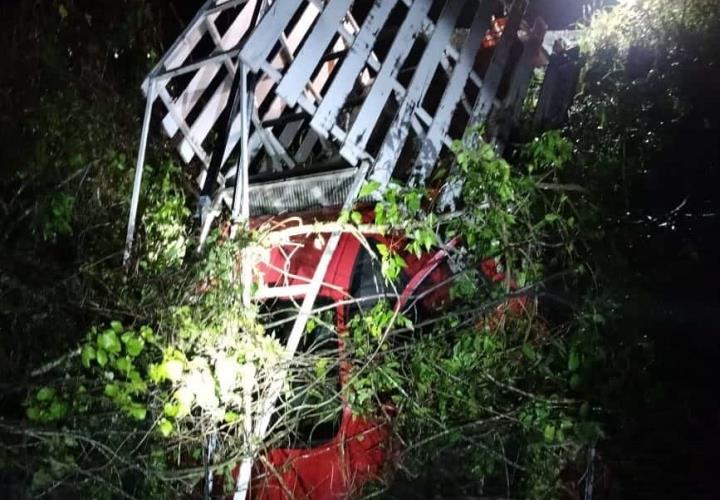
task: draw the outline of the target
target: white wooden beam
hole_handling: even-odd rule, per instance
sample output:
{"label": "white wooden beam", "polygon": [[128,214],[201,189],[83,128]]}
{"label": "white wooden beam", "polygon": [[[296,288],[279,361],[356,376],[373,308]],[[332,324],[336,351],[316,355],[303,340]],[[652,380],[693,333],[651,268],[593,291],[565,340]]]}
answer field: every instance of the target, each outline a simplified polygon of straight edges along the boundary
{"label": "white wooden beam", "polygon": [[303,46],[278,86],[276,91],[289,105],[294,106],[297,102],[299,95],[303,92],[315,69],[321,56],[324,55],[332,39],[336,36],[352,0],[331,0],[320,15],[312,31],[307,37]]}
{"label": "white wooden beam", "polygon": [[[286,104],[283,99],[271,93],[273,86],[281,79],[278,69],[284,66],[281,55],[277,54],[270,63],[263,61],[262,70],[259,74],[259,79],[255,89],[255,108],[260,107],[266,99],[273,99],[269,108],[262,118],[264,120],[278,118],[287,108]],[[292,28],[286,39],[287,47],[291,57],[299,46],[313,22],[319,13],[318,9],[310,3],[306,7],[297,23]],[[235,134],[229,138],[226,153],[226,157],[235,146],[239,135]],[[293,135],[288,138],[287,142],[282,139],[280,141],[286,148],[299,130],[295,129]],[[288,124],[285,129],[289,132],[293,132],[290,128],[294,124]],[[239,130],[239,126],[233,123],[232,128]],[[239,117],[236,117],[235,122],[239,122]],[[287,136],[284,130],[283,135]]]}
{"label": "white wooden beam", "polygon": [[424,139],[418,156],[415,161],[411,178],[412,185],[422,185],[436,163],[446,134],[455,110],[463,94],[464,89],[486,30],[491,19],[493,2],[486,2],[481,4],[475,14],[470,28],[467,33],[456,63],[437,109],[433,120]]}
{"label": "white wooden beam", "polygon": [[[204,65],[200,67],[181,94],[174,101],[177,114],[185,119],[197,103],[218,72],[223,62],[230,61],[226,60]],[[219,41],[213,36],[218,51],[226,51],[232,49],[240,40],[250,27],[252,16],[258,0],[249,0]],[[174,136],[178,129],[178,125],[169,113],[163,120],[162,124],[166,134],[170,137]],[[204,30],[215,27],[214,23],[219,14],[205,16]],[[228,77],[232,82],[232,73]],[[200,141],[204,140],[203,136]],[[199,42],[199,38],[195,43]]]}
{"label": "white wooden beam", "polygon": [[156,82],[152,79],[150,79],[141,133],[132,193],[129,212],[125,249],[123,255],[123,265],[127,265],[131,255],[134,238],[135,227],[144,167],[145,157],[149,131],[152,114],[152,109],[156,96]]}
{"label": "white wooden beam", "polygon": [[301,3],[301,0],[276,0],[268,9],[249,38],[241,52],[240,56],[244,63],[248,65],[253,72],[257,72],[265,61]]}
{"label": "white wooden beam", "polygon": [[341,65],[333,82],[324,97],[310,123],[313,129],[322,137],[327,138],[358,76],[362,71],[367,61],[378,34],[395,4],[397,0],[383,0],[375,2]]}
{"label": "white wooden beam", "polygon": [[309,284],[303,284],[301,285],[292,285],[273,287],[268,287],[264,286],[259,288],[255,294],[253,299],[260,300],[264,300],[277,298],[300,297],[306,295],[309,290]]}
{"label": "white wooden beam", "polygon": [[393,171],[409,133],[412,118],[423,99],[428,89],[442,57],[444,49],[450,42],[459,16],[466,1],[453,1],[445,4],[434,30],[417,66],[410,84],[378,154],[370,177],[385,186],[390,181]]}
{"label": "white wooden beam", "polygon": [[357,164],[365,148],[379,116],[385,107],[389,95],[393,87],[395,79],[417,36],[420,28],[432,4],[432,0],[416,0],[410,8],[399,30],[376,78],[353,124],[347,134],[346,140],[341,149],[341,155],[352,165]]}
{"label": "white wooden beam", "polygon": [[502,36],[497,44],[489,67],[487,71],[474,108],[471,120],[474,123],[483,123],[488,116],[491,110],[507,64],[513,42],[517,39],[517,33],[527,4],[527,0],[515,0],[511,8],[506,26],[504,27]]}

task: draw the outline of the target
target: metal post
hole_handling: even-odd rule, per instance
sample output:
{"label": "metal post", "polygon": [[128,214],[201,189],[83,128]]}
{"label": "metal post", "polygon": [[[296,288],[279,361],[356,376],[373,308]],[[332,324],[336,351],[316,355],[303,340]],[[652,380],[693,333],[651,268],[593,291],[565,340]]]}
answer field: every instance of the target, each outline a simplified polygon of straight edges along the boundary
{"label": "metal post", "polygon": [[[249,205],[250,201],[249,182],[249,142],[250,112],[255,113],[254,90],[254,85],[247,94],[247,98],[243,102],[244,106],[243,111],[243,124],[241,140],[242,151],[241,152],[243,165],[242,176],[243,189],[242,192],[242,203],[241,216],[245,222],[249,222]],[[246,73],[243,81],[247,83],[247,68],[245,68]],[[253,79],[254,83],[257,80]]]}
{"label": "metal post", "polygon": [[248,186],[249,164],[248,142],[249,140],[249,110],[248,79],[248,67],[239,59],[237,71],[241,72],[240,79],[240,119],[241,127],[240,150],[239,161],[236,170],[235,186],[233,195],[232,214],[233,221],[237,221],[240,216],[246,222],[248,219],[248,211],[246,207]]}
{"label": "metal post", "polygon": [[135,228],[144,164],[153,104],[157,91],[155,79],[151,79],[147,97],[137,160],[128,223],[125,248],[123,256],[123,265],[126,266],[129,260],[131,254],[134,237]]}

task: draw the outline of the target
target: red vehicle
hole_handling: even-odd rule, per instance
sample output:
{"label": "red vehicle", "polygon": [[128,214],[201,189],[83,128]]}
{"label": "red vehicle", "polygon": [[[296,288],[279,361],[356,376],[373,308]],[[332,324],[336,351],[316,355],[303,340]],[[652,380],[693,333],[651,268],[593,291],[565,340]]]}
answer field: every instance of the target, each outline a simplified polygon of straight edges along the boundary
{"label": "red vehicle", "polygon": [[[296,429],[294,442],[270,450],[253,473],[252,498],[275,499],[288,498],[327,499],[348,498],[370,480],[379,477],[391,451],[387,412],[380,412],[376,418],[367,419],[355,415],[342,395],[338,415],[318,416],[302,429]],[[383,294],[390,293],[380,272],[380,264],[353,234],[343,234],[327,271],[316,305],[327,304],[333,313],[335,331],[318,327],[305,339],[301,348],[307,350],[322,344],[339,355],[338,370],[331,371],[330,377],[336,377],[337,389],[343,386],[349,375],[349,362],[343,359],[343,340],[350,317],[360,309],[369,309]],[[312,277],[324,246],[318,243],[318,234],[297,238],[295,248],[276,248],[271,250],[270,258],[261,268],[264,284],[268,286],[289,286],[306,284]],[[419,258],[403,253],[407,266],[400,281],[402,288],[397,304],[401,304],[424,288],[439,283],[450,275],[444,260],[445,253],[441,251],[434,255],[428,254]],[[433,307],[447,295],[448,284],[425,296],[420,307]],[[393,247],[405,243],[378,235],[364,235],[371,247],[380,243]],[[289,300],[303,298],[297,295],[292,297],[282,297],[273,304],[273,310],[292,310]],[[326,337],[336,334],[340,337],[329,341]],[[360,299],[355,304],[348,299]]]}
{"label": "red vehicle", "polygon": [[[331,313],[333,328],[316,327],[306,335],[298,350],[329,353],[337,358],[336,369],[328,371],[324,398],[336,397],[340,402],[323,414],[297,415],[296,424],[282,444],[274,445],[254,467],[251,491],[251,498],[272,499],[298,498],[318,500],[348,498],[359,491],[367,482],[380,477],[392,454],[392,442],[389,430],[392,407],[379,408],[376,416],[367,419],[354,414],[341,390],[350,375],[350,363],[345,357],[343,342],[351,315],[370,308],[384,295],[395,302],[395,307],[399,310],[411,305],[414,314],[424,315],[441,308],[448,299],[451,273],[446,261],[447,253],[443,250],[417,257],[403,250],[404,238],[368,234],[364,235],[371,250],[380,243],[401,253],[407,264],[394,291],[388,287],[380,271],[380,263],[354,235],[345,232],[341,237],[324,279],[316,304]],[[268,259],[259,267],[265,287],[299,290],[312,279],[328,235],[311,234],[295,238],[290,245],[271,249]],[[299,293],[295,295],[280,296],[267,304],[274,323],[282,323],[283,311],[296,312],[296,305],[303,296]],[[489,280],[503,279],[490,262],[484,262],[482,271]],[[293,411],[293,407],[308,407],[306,399],[284,401],[285,411]],[[274,333],[282,338],[292,325],[292,320],[284,323],[288,329],[277,328]]]}

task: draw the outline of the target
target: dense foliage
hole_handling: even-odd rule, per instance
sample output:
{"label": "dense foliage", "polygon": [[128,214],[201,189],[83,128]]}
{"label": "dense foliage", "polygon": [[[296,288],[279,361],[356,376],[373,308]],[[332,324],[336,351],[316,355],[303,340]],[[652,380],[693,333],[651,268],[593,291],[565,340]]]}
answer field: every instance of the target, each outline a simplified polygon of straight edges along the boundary
{"label": "dense foliage", "polygon": [[567,129],[578,153],[578,182],[592,188],[587,194],[599,209],[592,228],[602,236],[592,253],[605,294],[616,304],[618,314],[604,329],[616,358],[625,360],[600,374],[607,382],[594,396],[607,410],[606,430],[614,438],[601,449],[613,477],[613,488],[619,496],[664,498],[713,496],[710,487],[712,454],[690,436],[713,434],[717,388],[711,368],[717,364],[717,291],[718,199],[715,187],[719,179],[720,149],[718,142],[720,100],[715,90],[720,84],[720,3],[714,0],[636,0],[619,2],[615,8],[596,15],[586,33],[583,50],[586,61]]}
{"label": "dense foliage", "polygon": [[[590,405],[582,396],[592,385],[590,374],[605,356],[598,330],[605,318],[588,303],[587,309],[564,314],[568,321],[548,323],[538,312],[538,298],[543,297],[548,279],[561,278],[578,283],[575,275],[585,270],[575,249],[578,239],[576,217],[588,209],[573,188],[558,182],[571,157],[571,145],[555,132],[547,133],[521,148],[513,166],[496,154],[491,144],[481,142],[475,149],[455,144],[463,202],[459,215],[444,221],[418,214],[417,206],[432,207],[430,194],[417,189],[392,188],[376,206],[376,214],[398,213],[396,224],[408,235],[407,250],[426,249],[417,242],[427,242],[428,249],[461,234],[464,248],[460,253],[449,250],[460,272],[452,277],[452,306],[437,318],[413,324],[407,317],[394,314],[390,303],[379,303],[365,317],[357,316],[350,325],[357,374],[349,387],[354,410],[362,410],[371,398],[390,398],[400,409],[395,425],[400,440],[405,444],[402,463],[405,470],[422,470],[423,464],[450,461],[454,468],[439,466],[443,493],[554,497],[574,485],[559,478],[585,462],[585,449],[599,438],[600,430]],[[382,255],[389,277],[394,277],[396,254]]]}

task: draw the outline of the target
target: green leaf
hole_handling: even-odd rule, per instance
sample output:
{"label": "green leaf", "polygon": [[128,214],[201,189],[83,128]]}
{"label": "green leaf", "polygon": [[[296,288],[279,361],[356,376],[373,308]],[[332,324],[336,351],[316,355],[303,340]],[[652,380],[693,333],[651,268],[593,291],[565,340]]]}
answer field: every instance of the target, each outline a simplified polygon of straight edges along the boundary
{"label": "green leaf", "polygon": [[137,370],[133,370],[128,373],[128,377],[130,381],[131,390],[136,393],[143,393],[147,391],[147,385]]}
{"label": "green leaf", "polygon": [[356,211],[352,211],[350,215],[351,220],[357,225],[361,224],[362,222],[362,215],[360,212]]}
{"label": "green leaf", "polygon": [[316,327],[316,323],[314,319],[313,318],[309,318],[307,321],[306,326],[306,331],[307,333],[311,333],[315,328]]}
{"label": "green leaf", "polygon": [[554,426],[548,424],[548,425],[545,426],[544,432],[544,436],[547,441],[553,441],[555,437],[556,431]]}
{"label": "green leaf", "polygon": [[386,219],[385,208],[383,204],[381,203],[377,203],[374,210],[375,214],[375,223],[379,225],[381,225],[385,223]]}
{"label": "green leaf", "polygon": [[52,402],[52,403],[48,411],[51,420],[56,420],[64,417],[67,413],[68,409],[68,405],[64,402],[56,400]]}
{"label": "green leaf", "polygon": [[175,404],[171,403],[167,402],[169,403],[165,403],[163,408],[163,412],[166,416],[171,417],[173,418],[177,416],[179,412],[179,406]]}
{"label": "green leaf", "polygon": [[42,387],[37,393],[35,398],[39,401],[48,401],[54,398],[56,394],[55,389],[48,387]]}
{"label": "green leaf", "polygon": [[531,344],[525,343],[522,347],[522,351],[525,356],[532,361],[533,361],[537,358],[537,354]]}
{"label": "green leaf", "polygon": [[390,254],[389,250],[387,246],[383,244],[377,244],[376,248],[382,257],[386,257],[390,255]]}
{"label": "green leaf", "polygon": [[360,191],[358,197],[360,198],[364,198],[372,194],[380,187],[380,183],[377,181],[367,181]]}
{"label": "green leaf", "polygon": [[155,341],[155,337],[153,333],[152,329],[147,326],[142,326],[140,329],[140,337],[146,341],[151,343]]}
{"label": "green leaf", "polygon": [[132,363],[129,358],[125,357],[123,357],[116,360],[115,363],[116,368],[123,372],[128,373],[133,367]]}
{"label": "green leaf", "polygon": [[578,369],[580,365],[580,357],[577,351],[573,348],[570,352],[568,360],[568,367],[569,371],[574,371]]}
{"label": "green leaf", "polygon": [[132,403],[128,409],[128,413],[137,420],[144,420],[147,413],[147,409],[142,405],[138,403]]}
{"label": "green leaf", "polygon": [[96,359],[98,363],[101,367],[104,367],[107,363],[108,359],[106,351],[102,349],[98,349],[96,352]]}
{"label": "green leaf", "polygon": [[98,336],[97,345],[102,349],[106,351],[111,353],[116,354],[120,353],[121,349],[121,344],[116,332],[113,328],[106,330]]}
{"label": "green leaf", "polygon": [[32,406],[31,406],[27,408],[26,413],[27,417],[31,420],[36,421],[40,420],[41,416],[41,411],[38,407]]}
{"label": "green leaf", "polygon": [[239,416],[236,412],[228,411],[229,412],[225,412],[224,419],[225,423],[232,423],[238,420]]}
{"label": "green leaf", "polygon": [[163,437],[168,437],[172,432],[173,428],[172,423],[168,420],[164,418],[162,419],[161,419],[158,425],[158,428]]}
{"label": "green leaf", "polygon": [[328,369],[327,370],[328,364],[328,358],[320,358],[315,364],[314,369],[316,379],[322,379],[326,377]]}
{"label": "green leaf", "polygon": [[81,360],[82,364],[85,368],[89,368],[91,361],[96,358],[96,351],[94,347],[87,343],[83,348],[81,354]]}
{"label": "green leaf", "polygon": [[104,390],[104,394],[108,397],[113,399],[117,398],[120,394],[120,389],[118,385],[114,383],[110,383],[105,386]]}
{"label": "green leaf", "polygon": [[123,326],[121,322],[119,321],[111,321],[110,325],[111,329],[117,333],[121,333],[123,330]]}
{"label": "green leaf", "polygon": [[70,14],[65,6],[66,5],[61,4],[58,7],[58,12],[61,19],[62,20],[63,20]]}
{"label": "green leaf", "polygon": [[408,212],[412,215],[416,214],[420,210],[421,206],[421,196],[417,193],[411,193],[407,195],[406,202]]}
{"label": "green leaf", "polygon": [[135,336],[129,339],[126,345],[127,352],[130,356],[135,357],[139,355],[142,351],[144,347],[144,340]]}
{"label": "green leaf", "polygon": [[160,365],[152,363],[148,367],[148,374],[151,381],[155,383],[161,383],[164,379],[164,375]]}

